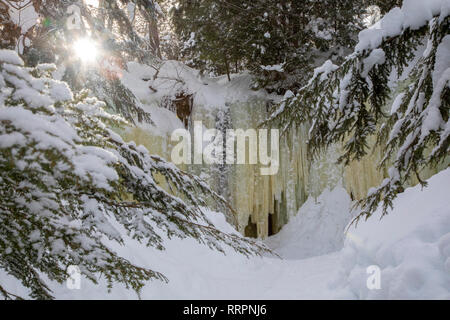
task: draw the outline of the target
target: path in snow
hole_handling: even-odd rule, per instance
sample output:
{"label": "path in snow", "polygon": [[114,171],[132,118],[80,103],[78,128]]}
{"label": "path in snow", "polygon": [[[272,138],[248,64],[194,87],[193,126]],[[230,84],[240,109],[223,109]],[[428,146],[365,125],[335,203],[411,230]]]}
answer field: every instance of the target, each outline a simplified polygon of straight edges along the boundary
{"label": "path in snow", "polygon": [[[333,243],[331,235],[336,234],[326,223],[332,210],[336,210],[337,198],[330,194],[316,204],[309,203],[310,213],[300,211],[302,219],[293,218],[287,227],[275,238],[269,238],[266,242],[287,259],[269,257],[252,257],[248,259],[229,248],[224,248],[227,255],[211,250],[192,239],[166,239],[166,251],[157,251],[126,237],[124,246],[111,243],[112,248],[135,264],[162,272],[170,280],[168,284],[157,281],[151,282],[142,289],[140,297],[144,299],[324,299],[334,298],[355,299],[450,299],[450,198],[447,193],[450,182],[450,168],[428,179],[429,186],[422,190],[420,186],[409,188],[395,200],[395,210],[379,221],[381,211],[374,212],[374,217],[356,227],[351,227],[342,250],[331,252],[333,248],[326,244]],[[109,294],[104,279],[100,279],[98,286],[82,278],[81,290],[69,290],[65,285],[50,283],[54,296],[60,299],[137,299],[137,294],[120,285],[115,285]],[[26,297],[28,292],[17,280],[0,270],[1,284],[11,292]],[[382,287],[378,290],[368,290],[367,285],[367,268],[370,264],[379,266]],[[211,219],[218,228],[226,232],[231,230],[224,217],[211,212]],[[330,252],[316,257],[298,258],[312,253],[310,240],[315,242],[318,252]],[[332,224],[340,228],[338,221],[331,219]],[[320,237],[313,233],[322,230]],[[314,221],[313,216],[322,221]]]}

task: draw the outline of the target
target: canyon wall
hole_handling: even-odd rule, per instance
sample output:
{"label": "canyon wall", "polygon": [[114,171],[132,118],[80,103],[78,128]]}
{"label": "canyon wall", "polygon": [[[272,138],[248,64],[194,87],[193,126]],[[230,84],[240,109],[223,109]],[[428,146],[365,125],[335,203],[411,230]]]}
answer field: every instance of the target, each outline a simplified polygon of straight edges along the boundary
{"label": "canyon wall", "polygon": [[[336,144],[312,161],[308,158],[306,143],[308,131],[306,127],[300,127],[280,137],[280,162],[277,174],[269,176],[260,175],[261,165],[257,164],[225,164],[181,165],[182,169],[188,170],[204,178],[214,189],[231,203],[238,215],[231,220],[236,222],[239,232],[250,237],[264,238],[278,232],[298,210],[309,197],[317,199],[324,189],[332,189],[338,184],[342,184],[353,201],[363,198],[369,189],[378,185],[386,177],[386,170],[378,169],[377,164],[381,157],[381,151],[377,148],[360,161],[354,161],[344,168],[336,163],[341,149]],[[177,143],[170,140],[171,133],[178,128],[187,128],[193,136],[193,123],[201,120],[204,130],[215,128],[225,136],[226,129],[257,129],[260,122],[267,116],[269,104],[275,102],[279,97],[270,96],[260,91],[253,91],[249,89],[251,81],[248,75],[236,75],[230,83],[221,78],[211,79],[200,78],[195,71],[172,61],[167,70],[160,70],[160,74],[168,74],[165,79],[176,78],[173,88],[162,81],[166,89],[166,95],[179,99],[181,91],[192,95],[191,106],[183,106],[183,117],[175,110],[169,111],[158,102],[162,96],[150,98],[144,95],[141,99],[154,119],[155,125],[141,124],[137,127],[128,129],[122,132],[125,139],[134,141],[147,147],[151,153],[156,153],[170,160],[172,147]],[[438,168],[425,170],[422,178],[427,178],[449,165],[448,161]],[[147,84],[143,82],[137,92],[142,95]],[[137,72],[142,78],[147,71],[141,67]],[[157,88],[159,83],[153,83],[152,87]],[[133,83],[139,81],[133,78]],[[417,180],[410,183],[415,185]]]}

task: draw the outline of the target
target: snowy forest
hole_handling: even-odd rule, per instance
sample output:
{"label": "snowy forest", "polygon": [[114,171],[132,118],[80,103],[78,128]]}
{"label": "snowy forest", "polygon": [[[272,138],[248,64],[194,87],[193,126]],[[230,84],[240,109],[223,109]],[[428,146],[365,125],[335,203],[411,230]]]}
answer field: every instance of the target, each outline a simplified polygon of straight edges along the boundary
{"label": "snowy forest", "polygon": [[450,299],[450,0],[44,0],[0,0],[0,299],[257,299]]}

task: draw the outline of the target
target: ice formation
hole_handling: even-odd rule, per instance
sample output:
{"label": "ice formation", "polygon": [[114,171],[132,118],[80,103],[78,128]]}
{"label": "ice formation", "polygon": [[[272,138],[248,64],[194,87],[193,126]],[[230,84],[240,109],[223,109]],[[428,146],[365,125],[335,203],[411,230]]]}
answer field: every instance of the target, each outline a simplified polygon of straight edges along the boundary
{"label": "ice formation", "polygon": [[[334,145],[314,160],[308,159],[306,142],[308,131],[306,127],[302,127],[285,134],[280,141],[280,166],[277,174],[272,176],[260,176],[260,165],[197,165],[183,166],[204,178],[213,186],[218,193],[228,199],[237,212],[235,219],[239,232],[247,236],[256,237],[263,239],[278,232],[297,212],[310,196],[315,199],[326,189],[332,190],[340,181],[352,200],[357,200],[367,195],[369,189],[380,184],[387,174],[384,170],[380,170],[377,165],[383,155],[378,148],[360,161],[351,163],[345,168],[337,164],[340,146]],[[141,100],[154,119],[155,125],[141,124],[122,133],[125,138],[146,146],[149,150],[170,160],[171,151],[176,142],[170,141],[170,136],[174,129],[186,127],[175,113],[164,108],[162,102],[175,97],[181,93],[193,94],[193,104],[188,123],[201,120],[205,128],[218,130],[223,132],[227,129],[241,129],[256,128],[268,114],[268,107],[271,103],[278,102],[279,98],[260,91],[251,90],[251,77],[247,74],[234,75],[229,83],[225,77],[212,78],[202,77],[198,71],[191,69],[177,61],[168,61],[156,68],[130,63],[122,80]],[[439,169],[425,171],[423,178],[428,178],[447,165],[443,164]],[[418,181],[411,181],[413,186]]]}

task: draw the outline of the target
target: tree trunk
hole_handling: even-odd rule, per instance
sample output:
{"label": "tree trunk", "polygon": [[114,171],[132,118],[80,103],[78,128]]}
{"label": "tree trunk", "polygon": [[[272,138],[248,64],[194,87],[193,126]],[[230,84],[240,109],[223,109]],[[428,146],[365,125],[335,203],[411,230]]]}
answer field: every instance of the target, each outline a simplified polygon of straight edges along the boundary
{"label": "tree trunk", "polygon": [[157,20],[156,18],[152,18],[149,22],[149,38],[153,53],[159,58],[161,59],[162,57],[161,53],[160,46],[159,32],[157,24]]}
{"label": "tree trunk", "polygon": [[229,62],[227,57],[225,54],[225,64],[227,76],[229,82],[231,81],[230,70]]}

